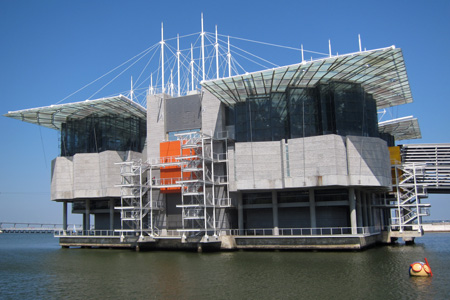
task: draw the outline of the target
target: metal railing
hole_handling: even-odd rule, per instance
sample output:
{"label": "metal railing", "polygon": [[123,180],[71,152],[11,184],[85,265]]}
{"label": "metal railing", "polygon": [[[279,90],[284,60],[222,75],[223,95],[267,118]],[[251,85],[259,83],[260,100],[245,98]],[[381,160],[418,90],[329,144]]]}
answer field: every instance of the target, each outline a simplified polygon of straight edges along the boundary
{"label": "metal railing", "polygon": [[[320,228],[282,228],[276,229],[272,228],[238,229],[224,229],[218,230],[219,235],[246,236],[265,236],[269,237],[278,236],[290,236],[294,237],[298,236],[315,237],[335,237],[353,235],[359,235],[368,236],[381,233],[381,227],[358,227],[354,228],[350,227],[322,227]],[[121,236],[136,236],[136,232],[119,232],[112,230],[54,230],[54,237],[89,237],[93,238],[112,237],[118,238]],[[182,237],[182,230],[167,230],[154,228],[155,237]],[[144,232],[150,233],[149,228]]]}
{"label": "metal railing", "polygon": [[[54,232],[54,236],[57,237],[111,237],[115,237],[119,238],[122,234],[121,232],[117,232],[113,230],[55,230]],[[125,232],[123,235],[130,236],[136,234],[132,233]]]}
{"label": "metal railing", "polygon": [[[0,222],[0,231],[7,233],[51,233],[57,230],[62,230],[64,224],[57,224],[35,223],[29,223],[7,222]],[[72,227],[81,228],[81,225],[72,225],[74,224],[66,226],[69,228]]]}
{"label": "metal railing", "polygon": [[379,234],[381,232],[381,228],[377,227],[358,227],[354,228],[350,227],[322,227],[318,228],[280,228],[276,229],[272,228],[266,228],[244,229],[240,230],[238,229],[234,229],[218,230],[223,235],[248,236],[332,236],[355,235],[362,235],[367,236],[375,234]]}

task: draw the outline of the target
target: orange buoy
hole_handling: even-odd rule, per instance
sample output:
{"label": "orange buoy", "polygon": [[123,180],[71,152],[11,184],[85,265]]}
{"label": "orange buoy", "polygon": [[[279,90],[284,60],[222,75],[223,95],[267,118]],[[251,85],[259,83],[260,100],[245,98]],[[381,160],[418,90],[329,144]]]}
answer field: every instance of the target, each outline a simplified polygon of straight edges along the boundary
{"label": "orange buoy", "polygon": [[430,267],[426,258],[425,259],[425,263],[423,262],[415,262],[410,265],[410,267],[409,272],[411,276],[432,276],[432,272]]}

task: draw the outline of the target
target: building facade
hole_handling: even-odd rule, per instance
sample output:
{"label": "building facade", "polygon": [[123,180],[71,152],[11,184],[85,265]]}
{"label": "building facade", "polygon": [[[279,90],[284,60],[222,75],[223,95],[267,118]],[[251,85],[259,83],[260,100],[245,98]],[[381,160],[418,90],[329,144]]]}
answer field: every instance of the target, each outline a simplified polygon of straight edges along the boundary
{"label": "building facade", "polygon": [[[390,47],[326,58],[263,71],[201,82],[200,90],[176,97],[165,94],[148,93],[146,109],[122,96],[13,112],[6,115],[61,131],[61,156],[54,160],[52,166],[51,200],[63,203],[64,228],[58,235],[62,246],[181,248],[215,247],[225,249],[360,249],[378,242],[389,242],[392,222],[391,212],[393,196],[390,146],[395,146],[395,141],[421,137],[416,119],[399,120],[386,124],[378,124],[378,109],[409,103],[412,99],[401,49]],[[83,232],[71,232],[67,227],[68,204],[72,204],[72,213],[83,214]]]}

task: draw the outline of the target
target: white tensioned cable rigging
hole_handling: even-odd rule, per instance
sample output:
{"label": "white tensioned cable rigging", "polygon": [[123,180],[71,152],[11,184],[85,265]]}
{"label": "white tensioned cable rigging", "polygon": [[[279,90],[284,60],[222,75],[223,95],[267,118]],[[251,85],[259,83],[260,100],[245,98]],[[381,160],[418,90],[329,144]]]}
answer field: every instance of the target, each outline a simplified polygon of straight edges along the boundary
{"label": "white tensioned cable rigging", "polygon": [[[253,40],[228,36],[231,38],[238,40],[246,41],[261,44],[271,46],[288,49],[297,51],[301,51],[302,49],[288,46],[279,45],[265,42],[261,42]],[[307,52],[315,54],[328,56],[330,54],[328,53],[324,53],[308,50],[303,49],[304,53],[305,52]],[[224,35],[218,34],[220,36],[229,37]]]}
{"label": "white tensioned cable rigging", "polygon": [[103,75],[92,81],[74,92],[57,102],[55,105],[60,103],[72,96],[91,85],[99,80],[113,72],[127,63],[131,61],[137,57],[141,55],[145,56],[145,54],[152,50],[157,44],[155,44],[144,50],[138,54],[129,59],[116,67],[112,69]]}
{"label": "white tensioned cable rigging", "polygon": [[[247,69],[250,64],[256,65],[266,69],[270,67],[278,67],[278,65],[250,52],[228,41],[231,39],[297,51],[302,51],[298,48],[279,45],[247,39],[229,36],[203,31],[203,35],[205,43],[203,55],[204,59],[202,59],[202,47],[199,46],[201,37],[199,32],[172,38],[164,39],[164,47],[170,55],[165,56],[165,69],[172,71],[175,78],[181,78],[176,82],[172,82],[177,89],[176,94],[181,95],[195,89],[201,81],[204,71],[206,80],[217,78],[217,74],[223,77],[229,77],[228,69],[232,70],[232,74],[239,74],[246,73]],[[86,85],[74,92],[57,103],[58,104],[82,90],[129,63],[128,66],[94,93],[88,99],[96,95],[106,87],[148,55],[152,54],[141,70],[133,86],[137,99],[144,98],[148,87],[151,85],[152,91],[161,90],[161,83],[162,65],[161,56],[159,56],[159,63],[154,61],[154,56],[161,51],[161,42],[158,42]],[[178,49],[170,44],[174,41],[179,42],[181,47],[186,47],[192,43],[192,48]],[[142,77],[152,65],[155,65],[155,71],[145,78]],[[241,64],[235,58],[243,58],[247,63]],[[193,60],[194,67],[192,72],[191,65],[191,55],[196,57]],[[324,53],[305,50],[303,51],[323,55],[327,55]],[[207,63],[206,70],[202,69],[203,62]],[[191,75],[194,79],[194,88],[192,85]],[[177,51],[180,54],[177,60]],[[168,79],[167,85],[171,85]],[[179,62],[180,68],[176,67]],[[186,39],[191,39],[187,43]],[[227,49],[232,48],[232,52]],[[151,78],[156,79],[156,81],[151,80]],[[128,91],[122,94],[128,94]],[[225,37],[225,40],[220,37]]]}
{"label": "white tensioned cable rigging", "polygon": [[103,86],[97,91],[89,97],[87,98],[89,99],[96,95],[98,93],[102,90],[112,82],[129,69],[144,57],[149,51],[148,52],[144,54],[129,66],[126,68],[112,79],[107,83]]}

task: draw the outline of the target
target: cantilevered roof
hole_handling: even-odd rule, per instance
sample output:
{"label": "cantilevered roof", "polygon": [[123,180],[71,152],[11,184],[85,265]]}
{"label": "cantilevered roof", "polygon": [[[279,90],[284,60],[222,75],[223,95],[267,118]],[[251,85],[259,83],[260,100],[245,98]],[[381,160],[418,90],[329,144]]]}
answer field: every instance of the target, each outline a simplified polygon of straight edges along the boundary
{"label": "cantilevered roof", "polygon": [[94,100],[87,100],[79,102],[42,107],[9,112],[4,116],[35,124],[54,129],[61,130],[61,124],[66,122],[69,119],[81,119],[93,114],[100,116],[104,116],[119,115],[125,117],[137,117],[142,119],[146,119],[146,109],[122,95]]}
{"label": "cantilevered roof", "polygon": [[402,140],[417,139],[421,138],[421,134],[420,129],[417,118],[412,118],[414,117],[410,116],[381,122],[378,124],[380,133],[388,133],[394,136],[395,140]]}
{"label": "cantilevered roof", "polygon": [[330,57],[312,61],[306,61],[293,65],[230,77],[202,82],[202,86],[227,105],[245,101],[247,97],[254,97],[260,95],[266,95],[272,92],[284,92],[288,86],[305,87],[314,87],[318,82],[339,81],[360,83],[368,93],[372,94],[377,104],[377,108],[384,108],[412,102],[413,101],[410,89],[403,57],[401,49],[393,47],[380,49]]}

